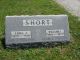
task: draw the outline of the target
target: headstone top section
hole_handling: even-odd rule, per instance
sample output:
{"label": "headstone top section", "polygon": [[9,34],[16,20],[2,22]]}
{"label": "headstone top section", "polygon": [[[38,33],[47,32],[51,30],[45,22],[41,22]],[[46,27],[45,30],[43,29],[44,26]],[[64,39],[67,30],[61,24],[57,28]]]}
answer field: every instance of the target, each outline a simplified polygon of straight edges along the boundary
{"label": "headstone top section", "polygon": [[19,16],[15,15],[13,16],[5,16],[8,17],[38,17],[36,16],[43,17],[50,17],[53,16],[51,17],[56,16],[65,16],[69,17],[66,15],[21,15]]}

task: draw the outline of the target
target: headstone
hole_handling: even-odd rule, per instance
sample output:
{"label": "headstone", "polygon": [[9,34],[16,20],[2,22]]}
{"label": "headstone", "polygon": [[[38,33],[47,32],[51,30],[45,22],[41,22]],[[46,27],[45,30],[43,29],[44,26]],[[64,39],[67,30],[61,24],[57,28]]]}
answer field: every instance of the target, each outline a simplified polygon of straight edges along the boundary
{"label": "headstone", "polygon": [[69,42],[70,38],[69,35],[69,31],[68,16],[66,15],[34,15],[30,16],[26,15],[28,16],[6,16],[6,23],[5,28],[6,26],[5,33],[5,43],[6,47],[10,48],[21,47],[28,47],[28,44],[32,45],[30,44],[33,43],[33,44],[36,43],[40,43],[44,42],[42,43],[51,42]]}

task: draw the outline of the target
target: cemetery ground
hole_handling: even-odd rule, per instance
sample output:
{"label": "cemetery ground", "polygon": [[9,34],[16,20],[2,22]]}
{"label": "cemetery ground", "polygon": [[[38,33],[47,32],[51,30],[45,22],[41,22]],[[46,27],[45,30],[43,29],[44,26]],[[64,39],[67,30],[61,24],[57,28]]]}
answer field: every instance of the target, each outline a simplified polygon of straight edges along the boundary
{"label": "cemetery ground", "polygon": [[[0,0],[0,60],[80,60],[80,22],[78,17],[74,16],[69,13],[62,7],[56,3],[52,0]],[[70,38],[70,43],[65,45],[61,45],[61,44],[52,48],[51,47],[49,48],[43,48],[45,47],[38,48],[34,48],[26,49],[28,48],[22,49],[4,49],[3,44],[4,46],[4,42],[5,30],[4,32],[5,28],[5,16],[10,15],[54,15],[54,14],[58,15],[59,14],[67,14],[69,18],[70,35],[71,39]]]}

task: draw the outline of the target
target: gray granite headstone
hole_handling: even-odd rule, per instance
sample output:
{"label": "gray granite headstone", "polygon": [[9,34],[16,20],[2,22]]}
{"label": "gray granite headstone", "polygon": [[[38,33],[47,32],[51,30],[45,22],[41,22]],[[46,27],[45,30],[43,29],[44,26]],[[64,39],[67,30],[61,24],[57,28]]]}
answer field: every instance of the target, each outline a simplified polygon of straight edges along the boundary
{"label": "gray granite headstone", "polygon": [[36,43],[40,43],[44,42],[42,43],[51,42],[69,42],[70,38],[69,34],[69,30],[68,17],[67,15],[34,15],[30,16],[26,15],[27,16],[6,16],[6,21],[5,28],[6,26],[5,33],[5,43],[6,47],[27,47],[27,44]]}

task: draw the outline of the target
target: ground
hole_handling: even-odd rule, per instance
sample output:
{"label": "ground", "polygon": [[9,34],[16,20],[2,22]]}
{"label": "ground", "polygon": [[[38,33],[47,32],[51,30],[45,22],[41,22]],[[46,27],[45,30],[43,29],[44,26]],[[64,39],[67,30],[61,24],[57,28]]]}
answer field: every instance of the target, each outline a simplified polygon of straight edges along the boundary
{"label": "ground", "polygon": [[[75,16],[74,16],[69,13],[62,7],[56,3],[52,0],[0,0],[0,60],[80,60],[80,21],[78,21],[79,18]],[[39,48],[34,48],[26,49],[28,48],[24,49],[4,49],[3,44],[4,46],[4,42],[5,30],[4,32],[5,28],[5,16],[10,15],[42,15],[40,14],[44,15],[48,15],[52,14],[50,15],[57,14],[67,14],[69,18],[70,35],[71,39],[70,38],[70,42],[69,44],[56,46],[52,48],[51,47],[49,48],[43,48],[45,47]]]}

